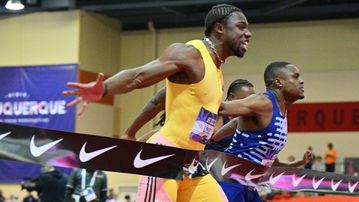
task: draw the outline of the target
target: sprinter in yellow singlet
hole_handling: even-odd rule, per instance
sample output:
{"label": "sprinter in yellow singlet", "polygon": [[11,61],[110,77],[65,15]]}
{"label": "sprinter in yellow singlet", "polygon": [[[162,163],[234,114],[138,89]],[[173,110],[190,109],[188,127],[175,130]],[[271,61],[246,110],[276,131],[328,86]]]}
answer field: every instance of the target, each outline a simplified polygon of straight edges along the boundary
{"label": "sprinter in yellow singlet", "polygon": [[[68,83],[69,86],[77,89],[69,91],[64,91],[64,95],[77,95],[76,99],[69,104],[70,107],[83,101],[79,114],[83,113],[89,103],[98,101],[104,96],[108,94],[112,95],[125,93],[152,85],[166,78],[166,122],[159,132],[154,135],[147,142],[200,151],[204,149],[204,144],[210,138],[216,122],[217,112],[221,103],[223,94],[223,82],[221,66],[228,56],[244,57],[251,35],[246,17],[240,9],[234,6],[226,4],[220,4],[213,7],[208,13],[205,20],[205,38],[201,40],[194,40],[187,43],[176,43],[169,46],[159,58],[140,67],[124,70],[109,78],[104,81],[104,75],[100,72],[96,81],[84,84],[80,83]],[[202,201],[211,202],[228,201],[220,187],[210,174],[206,174],[193,176],[191,169],[185,170],[186,174],[183,181],[143,176],[140,182],[137,201],[142,202],[153,201],[160,202],[187,202],[191,201],[196,202]]]}

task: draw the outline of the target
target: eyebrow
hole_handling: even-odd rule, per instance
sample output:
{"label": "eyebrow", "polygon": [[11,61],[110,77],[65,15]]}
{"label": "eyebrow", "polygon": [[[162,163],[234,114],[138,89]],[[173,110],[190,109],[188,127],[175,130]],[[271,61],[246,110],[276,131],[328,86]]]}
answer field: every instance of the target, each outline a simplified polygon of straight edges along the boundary
{"label": "eyebrow", "polygon": [[243,20],[240,21],[235,24],[243,24],[247,26],[250,24]]}

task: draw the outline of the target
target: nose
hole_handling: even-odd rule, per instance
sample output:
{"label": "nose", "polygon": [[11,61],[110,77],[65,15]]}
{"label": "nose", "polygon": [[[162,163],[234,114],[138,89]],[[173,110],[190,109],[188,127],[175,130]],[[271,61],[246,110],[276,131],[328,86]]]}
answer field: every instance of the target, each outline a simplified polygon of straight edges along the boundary
{"label": "nose", "polygon": [[246,38],[251,38],[252,36],[252,34],[248,29],[244,34]]}
{"label": "nose", "polygon": [[301,77],[300,80],[300,84],[304,84],[304,81]]}

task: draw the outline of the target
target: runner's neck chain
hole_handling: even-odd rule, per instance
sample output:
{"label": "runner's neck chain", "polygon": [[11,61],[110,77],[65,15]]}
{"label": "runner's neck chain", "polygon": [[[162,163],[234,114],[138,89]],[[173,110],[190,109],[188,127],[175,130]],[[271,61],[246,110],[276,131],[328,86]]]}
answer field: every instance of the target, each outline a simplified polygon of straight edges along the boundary
{"label": "runner's neck chain", "polygon": [[221,66],[225,61],[219,56],[219,55],[213,43],[209,38],[205,37],[204,40],[204,41],[208,43],[210,47],[213,51],[216,57],[220,63]]}

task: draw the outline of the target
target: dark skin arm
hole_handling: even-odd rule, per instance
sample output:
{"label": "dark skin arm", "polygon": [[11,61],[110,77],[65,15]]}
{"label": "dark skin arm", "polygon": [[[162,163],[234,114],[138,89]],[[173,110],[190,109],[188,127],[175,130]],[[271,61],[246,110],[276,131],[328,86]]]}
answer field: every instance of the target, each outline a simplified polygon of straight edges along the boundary
{"label": "dark skin arm", "polygon": [[262,94],[254,94],[242,99],[241,99],[230,101],[222,102],[220,108],[218,112],[219,115],[224,116],[231,116],[235,117],[240,116],[266,116],[271,115],[272,111],[272,105],[270,100],[266,95]]}
{"label": "dark skin arm", "polygon": [[224,138],[234,134],[236,130],[237,126],[238,120],[237,118],[234,118],[222,127],[217,131],[215,133],[212,137],[211,140],[215,141],[215,142],[219,141]]}
{"label": "dark skin arm", "polygon": [[306,151],[303,156],[303,159],[299,161],[286,163],[280,162],[278,158],[274,161],[273,166],[284,167],[299,167],[303,166],[308,163],[313,161],[313,156],[311,152],[310,151]]}
{"label": "dark skin arm", "polygon": [[136,140],[135,136],[139,129],[141,129],[143,125],[144,125],[154,118],[158,113],[165,109],[165,103],[166,89],[162,88],[159,92],[155,94],[155,95],[145,106],[137,116],[126,131],[124,135],[120,138],[131,140]]}
{"label": "dark skin arm", "polygon": [[76,88],[75,90],[65,91],[62,93],[65,95],[77,95],[77,98],[67,105],[70,107],[82,102],[83,104],[79,111],[79,115],[83,113],[89,103],[98,101],[102,98],[104,93],[113,95],[126,93],[136,89],[144,88],[154,84],[166,78],[167,78],[178,83],[184,83],[188,84],[200,81],[204,75],[204,65],[201,56],[197,49],[189,45],[176,43],[169,46],[159,58],[142,66],[136,68],[128,69],[122,71],[104,81],[104,77],[103,73],[99,73],[96,81],[88,83],[79,83],[69,82],[67,86]]}
{"label": "dark skin arm", "polygon": [[[258,117],[260,123],[255,126],[257,128],[250,128],[253,130],[259,129],[268,124],[271,118],[272,114],[272,105],[270,99],[266,95],[260,94],[254,94],[242,99],[234,100],[232,101],[222,102],[219,111],[218,110],[219,115],[230,116],[235,116],[233,117],[240,116],[245,118],[248,117]],[[216,132],[212,138],[213,141],[218,141],[226,137],[235,133],[236,128],[245,129],[243,130],[248,130],[248,128],[242,128],[243,126],[239,124],[239,118],[234,118],[228,123]]]}
{"label": "dark skin arm", "polygon": [[[236,117],[238,116],[237,127],[238,129],[248,131],[258,130],[259,129],[264,128],[270,123],[272,116],[272,104],[268,96],[264,94],[254,94],[245,98],[226,102],[222,102],[221,106],[219,110],[219,115],[222,115]],[[215,135],[214,140],[217,141],[224,137],[230,134],[226,133],[227,135],[222,136],[222,135],[219,136]],[[236,130],[232,129],[232,130],[233,132]]]}
{"label": "dark skin arm", "polygon": [[157,132],[158,132],[159,129],[155,129],[146,133],[140,137],[138,139],[139,142],[147,142],[147,140],[151,137]]}

